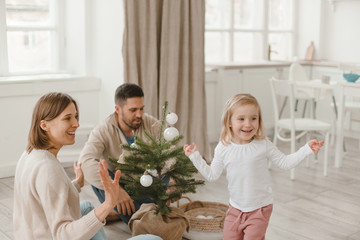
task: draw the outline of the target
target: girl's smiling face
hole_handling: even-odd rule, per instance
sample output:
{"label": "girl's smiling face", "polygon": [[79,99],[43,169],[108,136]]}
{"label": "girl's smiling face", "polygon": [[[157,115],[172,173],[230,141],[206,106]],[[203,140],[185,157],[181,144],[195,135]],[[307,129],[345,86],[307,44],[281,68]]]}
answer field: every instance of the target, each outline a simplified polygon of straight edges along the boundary
{"label": "girl's smiling face", "polygon": [[70,103],[59,116],[49,121],[43,120],[40,123],[41,128],[45,131],[48,136],[51,143],[54,149],[49,149],[50,153],[51,152],[56,156],[58,151],[60,150],[62,146],[67,145],[71,145],[75,143],[75,130],[79,127],[78,118],[78,113],[76,110],[74,103]]}
{"label": "girl's smiling face", "polygon": [[259,126],[259,111],[258,107],[252,104],[248,104],[244,105],[239,105],[234,108],[232,116],[231,116],[229,125],[231,129],[232,135],[232,142],[239,144],[246,144],[251,142],[256,134],[258,130]]}

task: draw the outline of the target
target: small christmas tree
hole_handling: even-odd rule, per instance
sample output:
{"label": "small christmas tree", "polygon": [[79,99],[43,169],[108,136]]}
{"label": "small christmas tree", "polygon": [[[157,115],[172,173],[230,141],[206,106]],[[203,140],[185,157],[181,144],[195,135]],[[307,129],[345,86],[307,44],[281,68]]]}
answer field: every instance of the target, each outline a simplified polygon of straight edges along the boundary
{"label": "small christmas tree", "polygon": [[[170,124],[175,124],[177,121],[177,115],[174,113],[169,113],[166,117],[168,102],[164,103],[159,135],[155,137],[145,130],[145,135],[148,141],[145,141],[135,136],[135,143],[122,145],[122,148],[131,153],[124,158],[125,163],[119,163],[117,159],[109,158],[109,160],[117,166],[116,170],[120,169],[122,172],[120,182],[125,184],[125,190],[135,198],[146,196],[152,198],[157,205],[156,215],[159,213],[163,215],[171,211],[167,204],[169,201],[179,199],[182,194],[190,192],[195,193],[196,187],[204,184],[204,181],[196,180],[192,177],[197,171],[191,162],[185,154],[182,146],[176,147],[176,144],[184,137],[173,127],[169,127],[163,132],[165,125],[165,119]],[[169,168],[165,168],[167,161],[175,161]]]}

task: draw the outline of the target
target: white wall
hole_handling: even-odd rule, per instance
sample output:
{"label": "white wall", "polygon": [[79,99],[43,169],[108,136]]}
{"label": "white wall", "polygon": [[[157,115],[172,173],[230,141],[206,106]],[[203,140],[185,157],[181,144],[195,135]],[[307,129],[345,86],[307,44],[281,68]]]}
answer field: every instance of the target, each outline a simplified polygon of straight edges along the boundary
{"label": "white wall", "polygon": [[88,20],[88,39],[91,45],[90,44],[88,55],[88,71],[89,75],[99,77],[102,81],[100,97],[100,110],[99,115],[101,120],[109,114],[114,111],[114,95],[116,88],[124,82],[123,75],[122,45],[122,41],[124,25],[123,1],[115,0],[97,1],[99,0],[89,0],[90,6]]}
{"label": "white wall", "polygon": [[360,63],[360,33],[359,29],[360,17],[360,1],[343,0],[335,3],[335,9],[333,10],[327,0],[324,6],[323,12],[324,16],[324,20],[323,43],[322,41],[323,49],[323,58],[335,61]]}
{"label": "white wall", "polygon": [[315,47],[314,58],[318,59],[322,57],[319,54],[320,38],[321,34],[320,30],[321,20],[321,6],[322,0],[298,0],[298,7],[297,18],[298,16],[297,22],[298,30],[295,37],[296,38],[297,46],[295,54],[299,59],[304,59],[306,55],[306,51],[308,46],[309,46],[310,42],[313,42]]}
{"label": "white wall", "polygon": [[63,30],[64,34],[61,44],[63,44],[66,50],[62,55],[62,69],[65,71],[73,74],[86,75],[87,71],[87,62],[86,53],[88,48],[87,37],[86,25],[87,17],[87,6],[85,0],[65,0],[63,3],[63,20],[65,25]]}
{"label": "white wall", "polygon": [[315,46],[315,50],[314,59],[321,59],[338,62],[349,62],[360,63],[360,33],[359,29],[360,15],[360,1],[352,0],[342,0],[334,1],[334,5],[332,6],[329,0],[298,0],[298,25],[296,54],[301,59],[304,59],[307,47],[312,40]]}
{"label": "white wall", "polygon": [[[80,112],[91,113],[95,114],[89,119],[81,117],[80,124],[84,123],[86,127],[77,131],[77,143],[73,146],[64,148],[62,157],[65,161],[74,159],[86,140],[87,134],[91,130],[89,122],[93,123],[93,127],[114,111],[114,93],[116,88],[124,82],[123,75],[122,46],[122,40],[124,25],[123,2],[116,0],[96,1],[98,0],[66,0],[66,22],[67,44],[67,68],[71,73],[78,74],[82,74],[100,79],[98,95],[96,99],[98,108],[93,108],[92,101],[94,100],[89,98],[87,103],[81,105]],[[72,149],[76,149],[74,154]]]}
{"label": "white wall", "polygon": [[122,44],[123,31],[124,27],[123,1],[115,0],[98,1],[96,0],[67,0],[66,5],[66,26],[65,31],[67,35],[66,43],[67,47],[66,67],[72,74],[83,74],[100,78],[101,80],[100,105],[99,120],[103,119],[109,114],[114,111],[114,93],[116,88],[124,82],[123,77]]}

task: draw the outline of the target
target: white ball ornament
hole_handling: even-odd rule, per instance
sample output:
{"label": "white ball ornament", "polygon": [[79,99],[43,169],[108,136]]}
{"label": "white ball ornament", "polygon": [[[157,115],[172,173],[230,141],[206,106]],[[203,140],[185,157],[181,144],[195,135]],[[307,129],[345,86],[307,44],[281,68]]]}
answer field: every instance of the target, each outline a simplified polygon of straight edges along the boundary
{"label": "white ball ornament", "polygon": [[152,184],[153,180],[151,176],[146,173],[145,174],[141,176],[140,181],[141,185],[145,187],[149,187]]}
{"label": "white ball ornament", "polygon": [[137,147],[136,143],[133,143],[129,146],[134,149],[134,148],[138,148]]}
{"label": "white ball ornament", "polygon": [[164,135],[165,140],[170,141],[174,139],[175,137],[179,136],[179,131],[174,127],[170,127],[166,129],[165,128]]}
{"label": "white ball ornament", "polygon": [[178,118],[177,114],[173,113],[169,113],[168,115],[167,113],[166,119],[167,123],[171,125],[175,124],[178,120]]}

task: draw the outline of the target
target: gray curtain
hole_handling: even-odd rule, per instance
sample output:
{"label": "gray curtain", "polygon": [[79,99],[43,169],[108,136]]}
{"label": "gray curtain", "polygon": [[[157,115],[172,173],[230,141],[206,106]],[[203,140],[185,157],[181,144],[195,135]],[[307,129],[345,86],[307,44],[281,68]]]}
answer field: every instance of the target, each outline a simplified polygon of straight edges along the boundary
{"label": "gray curtain", "polygon": [[143,88],[145,95],[145,111],[159,118],[164,101],[168,99],[169,105],[168,110],[177,114],[179,119],[175,126],[184,137],[183,143],[190,143],[195,142],[198,146],[201,153],[209,162],[210,158],[210,150],[207,135],[205,91],[204,52],[204,32],[205,10],[205,0],[124,0],[125,22],[125,27],[123,43],[123,51],[125,82],[137,83]]}

